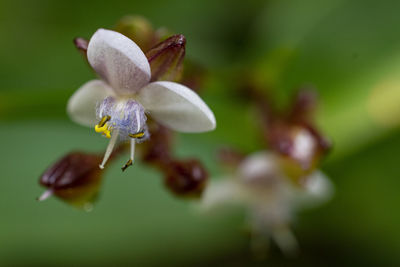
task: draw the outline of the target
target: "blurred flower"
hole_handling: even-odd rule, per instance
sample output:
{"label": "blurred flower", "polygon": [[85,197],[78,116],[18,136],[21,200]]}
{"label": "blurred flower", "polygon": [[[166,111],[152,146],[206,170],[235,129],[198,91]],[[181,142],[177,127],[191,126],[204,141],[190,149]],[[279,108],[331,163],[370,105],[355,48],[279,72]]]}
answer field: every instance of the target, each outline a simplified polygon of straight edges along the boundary
{"label": "blurred flower", "polygon": [[151,72],[149,63],[145,55],[133,41],[121,34],[110,30],[99,29],[92,37],[88,44],[87,55],[90,64],[102,80],[92,80],[82,86],[70,99],[68,105],[68,112],[72,120],[86,126],[95,126],[96,131],[111,139],[100,167],[103,168],[111,154],[118,138],[122,141],[129,140],[131,145],[130,160],[124,165],[123,170],[132,164],[134,159],[135,143],[143,141],[149,138],[146,113],[150,115],[154,120],[174,130],[184,132],[201,132],[213,130],[216,125],[215,118],[212,112],[199,96],[187,87],[177,83],[164,81],[150,82]]}
{"label": "blurred flower", "polygon": [[226,177],[211,183],[207,188],[204,193],[201,206],[205,211],[209,211],[219,207],[235,204],[243,205],[246,209],[253,235],[253,245],[260,246],[260,240],[267,241],[266,237],[272,238],[277,244],[283,252],[290,255],[296,252],[297,246],[297,242],[290,230],[289,226],[293,218],[296,211],[308,207],[316,206],[328,200],[331,196],[333,192],[333,187],[330,181],[319,171],[312,172],[307,178],[301,187],[292,184],[290,180],[282,170],[279,163],[279,156],[271,152],[262,151],[251,155],[241,161],[232,177]]}
{"label": "blurred flower", "polygon": [[261,125],[263,136],[269,148],[279,155],[280,164],[285,172],[295,182],[300,183],[303,178],[313,172],[318,166],[321,160],[327,153],[331,146],[330,141],[316,128],[314,120],[314,115],[317,102],[317,96],[314,90],[308,89],[302,89],[298,91],[288,108],[283,111],[277,109],[274,104],[270,96],[256,86],[247,83],[242,89],[256,106],[259,112],[261,120]]}
{"label": "blurred flower", "polygon": [[95,154],[91,154],[80,152],[72,152],[62,158],[46,170],[40,179],[40,184],[48,189],[38,198],[39,201],[43,201],[52,195],[54,195],[67,202],[75,206],[89,210],[91,209],[92,205],[96,198],[101,184],[102,177],[102,173],[98,166],[102,158]]}

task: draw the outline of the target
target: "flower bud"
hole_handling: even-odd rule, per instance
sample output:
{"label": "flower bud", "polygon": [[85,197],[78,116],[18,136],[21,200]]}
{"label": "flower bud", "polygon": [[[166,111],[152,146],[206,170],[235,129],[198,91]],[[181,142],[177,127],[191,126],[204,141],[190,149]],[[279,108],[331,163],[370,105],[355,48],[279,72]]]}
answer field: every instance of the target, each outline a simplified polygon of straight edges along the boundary
{"label": "flower bud", "polygon": [[190,196],[199,197],[202,193],[205,187],[208,178],[208,174],[204,167],[198,160],[191,159],[189,160],[174,160],[169,163],[166,167],[165,184],[171,191],[177,195],[182,196]]}
{"label": "flower bud", "polygon": [[117,22],[117,24],[115,27],[115,31],[119,32],[132,40],[144,51],[148,50],[160,41],[159,34],[153,28],[150,22],[145,18],[141,16],[126,16]]}
{"label": "flower bud", "polygon": [[158,44],[147,52],[146,56],[150,64],[152,74],[151,81],[162,80],[176,81],[180,79],[182,74],[183,66],[183,61],[185,54],[185,50],[186,40],[183,35],[173,35],[164,41]]}
{"label": "flower bud", "polygon": [[78,37],[73,40],[73,41],[76,47],[86,59],[87,56],[88,42],[89,41],[85,39],[80,37]]}
{"label": "flower bud", "polygon": [[54,195],[76,207],[87,209],[91,209],[93,203],[96,199],[101,183],[102,177],[102,173],[99,167],[102,158],[98,155],[79,152],[72,152],[63,157],[44,172],[40,179],[40,184],[48,189],[38,200],[43,201],[49,196]]}

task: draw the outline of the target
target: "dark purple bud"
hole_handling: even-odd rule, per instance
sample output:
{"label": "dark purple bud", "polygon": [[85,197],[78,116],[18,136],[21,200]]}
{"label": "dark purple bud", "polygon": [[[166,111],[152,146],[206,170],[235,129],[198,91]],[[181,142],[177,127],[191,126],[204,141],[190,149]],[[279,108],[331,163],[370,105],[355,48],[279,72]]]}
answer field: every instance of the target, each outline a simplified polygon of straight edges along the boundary
{"label": "dark purple bud", "polygon": [[72,152],[62,158],[46,170],[40,179],[40,184],[48,189],[38,200],[43,200],[52,195],[54,195],[75,206],[80,207],[87,208],[96,198],[101,184],[102,172],[99,167],[102,157],[97,155],[80,152]]}
{"label": "dark purple bud", "polygon": [[73,40],[73,41],[76,47],[82,54],[82,55],[86,57],[88,45],[89,41],[85,39],[80,37],[78,37]]}
{"label": "dark purple bud", "polygon": [[185,50],[186,40],[183,35],[174,35],[169,38],[155,46],[146,53],[146,56],[150,64],[152,73],[151,81],[162,80],[176,81],[180,79],[182,74],[183,66],[183,61],[185,54]]}
{"label": "dark purple bud", "polygon": [[189,160],[174,160],[170,162],[166,169],[165,184],[172,192],[179,196],[190,196],[199,197],[203,191],[205,187],[206,183],[208,179],[208,174],[204,167],[198,160],[191,159]]}

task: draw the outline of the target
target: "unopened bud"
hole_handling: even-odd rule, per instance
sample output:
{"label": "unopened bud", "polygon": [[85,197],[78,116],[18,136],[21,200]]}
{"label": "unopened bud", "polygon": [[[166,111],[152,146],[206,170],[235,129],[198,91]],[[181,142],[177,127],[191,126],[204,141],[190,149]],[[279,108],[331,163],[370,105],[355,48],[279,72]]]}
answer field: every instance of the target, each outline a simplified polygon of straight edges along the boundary
{"label": "unopened bud", "polygon": [[166,170],[165,185],[174,193],[179,196],[190,196],[199,197],[203,191],[205,187],[208,178],[208,174],[202,164],[197,160],[183,160],[181,161],[175,160],[171,162]]}
{"label": "unopened bud", "polygon": [[42,196],[37,199],[41,201],[44,200],[50,196],[54,195],[67,202],[75,206],[86,209],[90,209],[97,196],[101,184],[102,176],[102,172],[98,167],[102,158],[98,155],[79,152],[72,152],[63,157],[44,172],[40,179],[40,184],[48,189],[46,190]]}
{"label": "unopened bud", "polygon": [[126,36],[132,40],[144,51],[148,50],[160,41],[157,32],[153,28],[150,22],[145,18],[141,16],[127,16],[120,19],[115,27],[115,30]]}
{"label": "unopened bud", "polygon": [[176,81],[180,79],[182,74],[183,66],[183,61],[185,54],[185,50],[186,40],[183,35],[173,35],[164,41],[158,44],[147,52],[146,55],[151,67],[151,81],[162,80]]}
{"label": "unopened bud", "polygon": [[73,40],[73,41],[76,47],[86,59],[87,56],[88,42],[89,41],[85,39],[80,37],[78,37]]}

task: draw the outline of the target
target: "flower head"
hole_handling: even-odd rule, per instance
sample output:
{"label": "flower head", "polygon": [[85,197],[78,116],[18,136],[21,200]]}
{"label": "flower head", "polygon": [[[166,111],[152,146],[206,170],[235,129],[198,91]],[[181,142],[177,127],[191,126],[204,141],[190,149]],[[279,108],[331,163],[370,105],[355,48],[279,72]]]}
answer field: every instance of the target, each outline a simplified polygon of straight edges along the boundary
{"label": "flower head", "polygon": [[232,177],[228,177],[212,183],[208,186],[204,193],[201,207],[205,210],[210,210],[220,207],[233,204],[239,204],[245,207],[246,209],[250,225],[257,241],[261,238],[269,237],[273,238],[281,249],[286,253],[291,253],[295,251],[297,243],[289,228],[290,223],[296,210],[303,208],[317,205],[327,200],[331,197],[333,189],[331,182],[319,171],[314,171],[304,180],[304,184],[300,187],[292,183],[280,166],[279,155],[272,152],[261,151],[245,158],[240,162]]}
{"label": "flower head", "polygon": [[166,81],[151,82],[151,72],[149,63],[144,53],[131,39],[117,32],[103,29],[99,29],[91,38],[88,44],[87,53],[88,62],[98,75],[100,79],[87,82],[70,98],[67,109],[71,119],[78,123],[86,126],[95,127],[95,131],[111,139],[100,167],[103,168],[112,152],[115,145],[118,140],[124,141],[129,140],[131,144],[131,152],[130,159],[123,168],[123,170],[134,162],[135,143],[144,141],[149,138],[146,122],[148,114],[157,122],[173,130],[184,132],[203,132],[213,130],[216,126],[214,114],[198,95],[186,86],[177,83]]}

